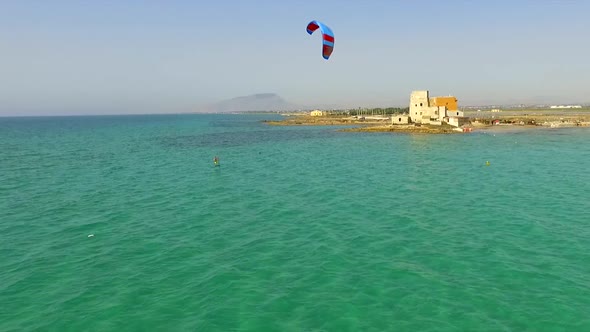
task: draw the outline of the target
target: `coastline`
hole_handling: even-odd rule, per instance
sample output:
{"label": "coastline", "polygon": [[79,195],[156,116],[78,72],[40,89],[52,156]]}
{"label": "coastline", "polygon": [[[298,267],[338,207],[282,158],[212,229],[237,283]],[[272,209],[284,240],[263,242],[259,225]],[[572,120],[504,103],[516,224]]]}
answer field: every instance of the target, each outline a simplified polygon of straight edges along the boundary
{"label": "coastline", "polygon": [[363,117],[327,115],[323,116],[311,116],[307,114],[292,115],[285,119],[276,121],[264,120],[265,124],[276,126],[354,126],[350,128],[343,128],[338,131],[351,132],[395,132],[429,134],[452,134],[467,133],[485,130],[500,131],[571,128],[590,127],[590,112],[567,114],[555,112],[534,113],[514,112],[506,114],[492,114],[469,112],[473,114],[466,114],[471,121],[462,127],[456,127],[445,124],[441,125],[417,124],[391,124],[391,117]]}

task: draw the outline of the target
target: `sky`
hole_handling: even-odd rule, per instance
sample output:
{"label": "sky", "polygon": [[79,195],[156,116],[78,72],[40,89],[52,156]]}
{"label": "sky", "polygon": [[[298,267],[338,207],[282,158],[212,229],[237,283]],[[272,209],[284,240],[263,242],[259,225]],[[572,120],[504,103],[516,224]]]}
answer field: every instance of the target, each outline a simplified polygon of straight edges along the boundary
{"label": "sky", "polygon": [[[428,1],[374,0],[272,1],[268,0],[186,1],[112,0],[90,1],[2,0],[0,4],[0,115],[128,114],[133,113],[174,113],[195,111],[204,105],[235,97],[259,93],[275,93],[292,103],[317,107],[406,106],[412,90],[429,90],[432,95],[455,95],[461,106],[522,103],[590,103],[590,1],[560,0]],[[321,57],[321,38],[319,34],[308,35],[305,28],[310,20],[319,20],[331,27],[335,35],[335,49],[329,61]]]}

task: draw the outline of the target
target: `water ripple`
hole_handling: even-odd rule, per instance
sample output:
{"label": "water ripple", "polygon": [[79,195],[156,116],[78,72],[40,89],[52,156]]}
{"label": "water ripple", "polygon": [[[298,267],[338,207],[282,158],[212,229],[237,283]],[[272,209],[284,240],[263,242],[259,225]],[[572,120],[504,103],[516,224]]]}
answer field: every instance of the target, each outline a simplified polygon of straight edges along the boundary
{"label": "water ripple", "polygon": [[[131,330],[282,331],[589,331],[587,310],[590,306],[590,230],[587,226],[590,153],[583,148],[590,137],[588,131],[578,130],[443,136],[339,133],[332,129],[264,127],[259,116],[196,116],[124,117],[11,120],[0,133],[0,304],[0,331],[44,330],[107,331]],[[212,155],[221,157],[221,167],[212,167]]]}

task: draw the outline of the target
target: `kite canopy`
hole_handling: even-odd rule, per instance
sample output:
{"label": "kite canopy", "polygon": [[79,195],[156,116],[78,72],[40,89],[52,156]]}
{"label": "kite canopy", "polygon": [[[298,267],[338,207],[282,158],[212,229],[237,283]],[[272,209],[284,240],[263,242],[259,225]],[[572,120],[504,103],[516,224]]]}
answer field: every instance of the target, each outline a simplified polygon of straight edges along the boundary
{"label": "kite canopy", "polygon": [[307,31],[310,36],[314,32],[319,28],[322,34],[322,40],[323,44],[322,51],[323,58],[327,60],[333,52],[334,44],[334,35],[331,29],[327,26],[319,21],[313,20],[307,26]]}

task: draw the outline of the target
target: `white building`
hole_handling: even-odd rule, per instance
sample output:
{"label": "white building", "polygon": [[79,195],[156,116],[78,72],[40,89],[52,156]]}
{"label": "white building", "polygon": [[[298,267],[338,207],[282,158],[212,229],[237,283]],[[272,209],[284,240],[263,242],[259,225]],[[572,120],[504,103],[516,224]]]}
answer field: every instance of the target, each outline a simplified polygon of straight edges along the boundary
{"label": "white building", "polygon": [[553,105],[555,106],[550,106],[551,109],[561,109],[578,108],[582,108],[582,106],[580,105]]}
{"label": "white building", "polygon": [[429,98],[429,91],[425,90],[421,91],[412,91],[410,98],[410,122],[422,124],[440,125],[443,123],[447,123],[454,126],[460,126],[468,122],[468,118],[464,117],[464,112],[457,109],[457,102],[456,98],[451,96]]}
{"label": "white building", "polygon": [[392,124],[409,124],[410,120],[410,118],[407,114],[395,115],[396,114],[392,115]]}

